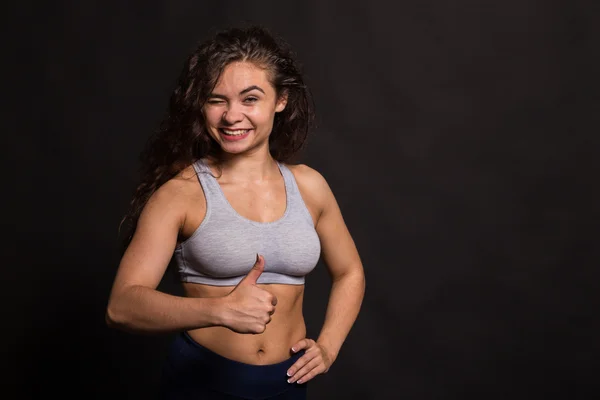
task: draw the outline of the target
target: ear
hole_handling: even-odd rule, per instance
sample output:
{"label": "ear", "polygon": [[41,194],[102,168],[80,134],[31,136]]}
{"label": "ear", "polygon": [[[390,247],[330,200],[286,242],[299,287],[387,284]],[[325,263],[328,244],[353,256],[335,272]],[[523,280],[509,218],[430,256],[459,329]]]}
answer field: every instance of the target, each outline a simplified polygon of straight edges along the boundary
{"label": "ear", "polygon": [[287,90],[286,92],[282,92],[277,101],[275,109],[275,112],[280,112],[284,110],[287,104],[288,96]]}

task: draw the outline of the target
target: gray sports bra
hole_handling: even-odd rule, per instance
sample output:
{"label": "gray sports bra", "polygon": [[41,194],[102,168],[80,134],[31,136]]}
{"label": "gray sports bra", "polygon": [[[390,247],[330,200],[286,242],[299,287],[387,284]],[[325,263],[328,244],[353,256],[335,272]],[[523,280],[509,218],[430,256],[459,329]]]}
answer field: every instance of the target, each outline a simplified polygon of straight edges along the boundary
{"label": "gray sports bra", "polygon": [[258,279],[257,283],[304,284],[306,275],[315,268],[320,256],[320,242],[311,216],[300,194],[293,174],[285,165],[277,163],[285,183],[286,197],[286,209],[284,215],[276,221],[263,223],[247,219],[236,212],[227,200],[219,184],[208,167],[201,159],[193,164],[206,198],[206,213],[203,221],[194,233],[175,248],[174,258],[182,281],[220,286],[236,285],[250,270],[256,262],[257,253],[263,255],[265,260],[264,271]]}

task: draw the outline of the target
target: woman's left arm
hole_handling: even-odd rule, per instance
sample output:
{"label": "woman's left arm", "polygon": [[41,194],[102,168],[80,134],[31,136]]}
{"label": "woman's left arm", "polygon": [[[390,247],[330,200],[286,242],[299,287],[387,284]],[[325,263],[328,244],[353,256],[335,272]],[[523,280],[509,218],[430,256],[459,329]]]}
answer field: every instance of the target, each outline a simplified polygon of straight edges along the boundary
{"label": "woman's left arm", "polygon": [[305,348],[305,354],[288,370],[289,382],[304,383],[319,374],[327,372],[339,353],[340,349],[357,317],[364,296],[365,286],[365,279],[363,267],[357,249],[346,225],[335,197],[323,176],[309,167],[302,166],[302,184],[310,198],[309,202],[320,210],[316,225],[316,229],[321,242],[322,255],[332,280],[332,286],[323,327],[316,341],[306,338],[301,340],[291,348],[295,352]]}

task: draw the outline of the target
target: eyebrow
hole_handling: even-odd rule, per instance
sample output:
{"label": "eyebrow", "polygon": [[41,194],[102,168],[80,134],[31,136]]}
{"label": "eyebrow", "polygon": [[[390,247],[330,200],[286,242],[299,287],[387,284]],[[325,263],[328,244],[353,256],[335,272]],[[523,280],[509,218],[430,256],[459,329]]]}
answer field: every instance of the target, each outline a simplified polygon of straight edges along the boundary
{"label": "eyebrow", "polygon": [[[265,91],[261,88],[259,86],[253,85],[242,90],[239,94],[242,95],[249,92],[253,90],[257,90],[265,94]],[[208,96],[210,97],[217,98],[221,98],[226,99],[226,96],[218,94],[212,93]]]}

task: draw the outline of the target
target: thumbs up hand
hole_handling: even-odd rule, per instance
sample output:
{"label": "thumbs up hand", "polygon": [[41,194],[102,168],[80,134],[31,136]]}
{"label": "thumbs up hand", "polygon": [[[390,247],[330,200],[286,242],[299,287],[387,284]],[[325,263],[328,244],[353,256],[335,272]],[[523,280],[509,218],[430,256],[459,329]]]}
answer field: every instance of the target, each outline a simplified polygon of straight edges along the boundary
{"label": "thumbs up hand", "polygon": [[271,321],[271,317],[274,312],[277,301],[276,297],[267,291],[258,287],[256,283],[258,279],[264,270],[265,261],[262,256],[257,255],[257,261],[249,272],[226,297],[226,311],[224,317],[224,325],[235,332],[240,333],[261,333],[265,331],[267,324]]}

